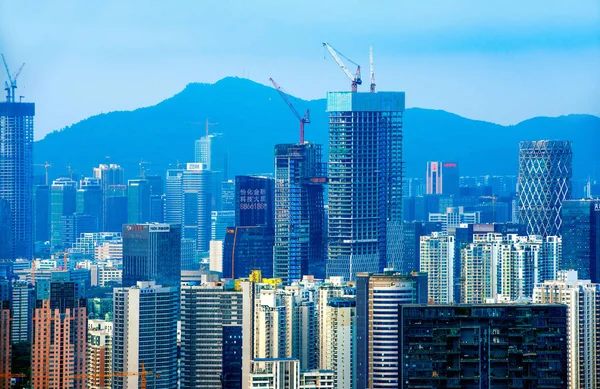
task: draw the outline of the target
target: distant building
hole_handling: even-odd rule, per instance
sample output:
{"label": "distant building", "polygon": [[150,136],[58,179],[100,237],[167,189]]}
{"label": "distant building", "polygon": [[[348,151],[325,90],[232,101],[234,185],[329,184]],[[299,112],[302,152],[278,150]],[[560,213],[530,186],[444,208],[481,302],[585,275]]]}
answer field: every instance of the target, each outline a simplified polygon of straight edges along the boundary
{"label": "distant building", "polygon": [[153,281],[160,285],[178,287],[180,282],[181,264],[181,227],[178,225],[145,223],[147,224],[128,224],[123,226],[123,287],[134,287],[139,281]]}
{"label": "distant building", "polygon": [[[12,238],[13,240],[12,227],[12,218],[11,214],[10,203],[6,200],[0,198],[0,260],[13,259],[13,245]],[[47,228],[45,232],[49,232]]]}
{"label": "distant building", "polygon": [[527,233],[531,235],[556,236],[560,234],[562,222],[561,213],[562,201],[571,199],[572,183],[572,150],[570,141],[554,141],[542,140],[520,142],[519,157],[518,197],[519,205],[519,222],[527,225]]}
{"label": "distant building", "polygon": [[460,195],[459,190],[459,179],[458,164],[455,162],[427,162],[426,183],[426,194],[438,194],[451,195],[457,197]]}
{"label": "distant building", "polygon": [[223,240],[211,240],[210,244],[209,265],[209,269],[216,272],[223,273]]}
{"label": "distant building", "polygon": [[567,383],[567,310],[565,305],[542,305],[493,304],[489,305],[404,305],[399,308],[398,331],[399,377],[398,388],[481,388],[485,387],[494,388],[515,386],[526,388],[565,388]]}
{"label": "distant building", "polygon": [[222,241],[224,240],[227,228],[235,225],[235,211],[231,210],[232,211],[212,211],[211,216],[211,240],[218,240]]}
{"label": "distant building", "polygon": [[581,279],[590,279],[594,283],[600,283],[600,200],[568,200],[563,202],[561,211],[562,223],[561,230],[563,242],[563,258],[561,268],[566,270],[571,269],[577,270]]}
{"label": "distant building", "polygon": [[402,150],[402,124],[405,105],[405,94],[401,92],[358,93],[346,92],[329,92],[327,96],[327,109],[329,113],[328,212],[328,251],[327,276],[341,275],[349,280],[354,279],[356,272],[381,272],[387,267],[399,269],[404,267],[401,262],[402,248],[402,193],[403,173]]}
{"label": "distant building", "polygon": [[152,195],[150,199],[150,222],[157,223],[163,223],[164,221],[165,205],[166,195]]}
{"label": "distant building", "polygon": [[211,194],[211,210],[222,210],[222,205],[221,192],[222,188],[221,183],[229,179],[229,152],[226,141],[226,137],[222,134],[218,133],[208,134],[195,142],[195,158],[194,162],[204,164],[210,175],[211,184],[209,190]]}
{"label": "distant building", "polygon": [[128,200],[128,223],[132,224],[141,223],[146,223],[151,221],[151,190],[150,183],[144,179],[128,180],[128,188],[127,192]]}
{"label": "distant building", "polygon": [[59,178],[52,183],[51,190],[51,246],[53,250],[59,250],[64,248],[64,244],[62,234],[62,217],[72,215],[76,210],[76,182],[68,178]]}
{"label": "distant building", "polygon": [[127,185],[112,185],[105,191],[104,204],[104,231],[109,232],[119,232],[122,230],[122,226],[127,223],[128,215],[128,208]]}
{"label": "distant building", "polygon": [[144,178],[149,184],[150,188],[151,196],[162,196],[164,193],[164,181],[162,176],[160,175],[148,175],[146,174]]}
{"label": "distant building", "polygon": [[[208,280],[202,284],[184,283],[181,289],[181,352],[180,379],[182,388],[201,388],[212,389],[221,387],[221,380],[224,376],[222,360],[233,356],[225,354],[226,337],[232,333],[228,327],[237,325],[241,332],[243,307],[242,293],[233,289],[233,283],[227,285],[221,282]],[[238,376],[241,377],[241,354],[239,354],[240,362]],[[241,351],[241,339],[234,338],[239,344]],[[229,371],[229,380],[235,372]]]}
{"label": "distant building", "polygon": [[401,384],[399,380],[401,362],[401,356],[397,347],[398,341],[398,307],[403,304],[426,303],[428,298],[427,285],[427,274],[423,273],[402,274],[391,272],[381,274],[358,273],[356,279],[356,389],[363,389],[371,388],[375,389],[397,387]]}
{"label": "distant building", "polygon": [[442,232],[447,232],[449,227],[458,227],[462,224],[480,224],[480,212],[468,212],[461,206],[457,207],[452,207],[446,208],[445,212],[441,213],[429,213],[429,222],[438,222],[442,224]]}
{"label": "distant building", "polygon": [[113,323],[105,320],[88,320],[87,349],[86,353],[87,361],[86,369],[87,371],[87,389],[103,389],[111,386],[112,378],[111,376],[112,372]]}
{"label": "distant building", "polygon": [[422,236],[429,235],[434,232],[442,232],[442,224],[438,222],[429,222],[415,221],[413,222],[404,222],[403,233],[404,237],[403,250],[403,264],[404,268],[398,270],[403,273],[409,273],[418,270],[420,267],[420,241]]}
{"label": "distant building", "polygon": [[236,185],[233,180],[228,180],[221,183],[221,210],[226,211],[235,211],[235,201]]}
{"label": "distant building", "polygon": [[96,217],[98,221],[98,231],[101,231],[104,225],[103,216],[103,197],[102,184],[99,178],[86,177],[80,181],[79,188],[76,194],[76,212],[80,214]]}
{"label": "distant building", "polygon": [[[151,388],[170,389],[178,389],[177,324],[179,309],[179,299],[178,286],[167,287],[158,285],[151,281],[143,281],[129,287],[114,288],[113,360],[112,370],[121,372],[126,371],[140,372],[143,363],[145,370],[160,374],[146,376],[147,385]],[[140,377],[136,376],[112,377],[112,389],[138,389]]]}
{"label": "distant building", "polygon": [[65,248],[70,248],[77,240],[81,235],[81,234],[98,232],[98,220],[96,216],[74,213],[69,215],[63,215],[61,218],[60,233],[62,244]]}
{"label": "distant building", "polygon": [[[39,185],[35,187],[34,198],[34,232],[35,236],[33,240],[38,241],[45,242],[50,240],[50,187],[47,185]],[[11,227],[9,224],[7,227],[9,233]]]}
{"label": "distant building", "polygon": [[535,286],[533,300],[535,304],[564,304],[568,306],[568,322],[567,326],[568,342],[568,381],[570,389],[595,388],[600,387],[600,329],[598,328],[600,315],[600,284],[592,283],[588,280],[578,280],[576,271],[561,271],[557,280],[547,281]]}
{"label": "distant building", "polygon": [[33,144],[35,103],[14,102],[14,95],[12,101],[0,102],[0,199],[7,200],[10,206],[12,240],[11,259],[20,258],[31,258],[33,253]]}
{"label": "distant building", "polygon": [[[303,144],[279,144],[275,146],[275,237],[273,261],[274,265],[274,277],[279,278],[286,284],[301,280],[303,275],[314,275],[318,278],[325,278],[325,257],[323,237],[324,207],[324,185],[326,178],[325,166],[322,162],[322,146],[315,144],[305,143]],[[261,200],[261,194],[255,195],[257,188],[252,194],[246,197],[246,201],[250,200],[249,205]],[[240,201],[245,197],[241,196]]]}
{"label": "distant building", "polygon": [[181,270],[199,270],[200,265],[196,258],[196,242],[194,239],[184,238],[181,241]]}
{"label": "distant building", "polygon": [[36,388],[57,388],[72,387],[77,389],[86,387],[85,380],[75,380],[69,377],[86,374],[86,338],[87,334],[86,311],[86,300],[83,293],[83,285],[70,280],[67,272],[54,272],[50,281],[36,280],[36,297],[35,308],[33,312],[33,333],[31,353],[31,374],[32,386]]}

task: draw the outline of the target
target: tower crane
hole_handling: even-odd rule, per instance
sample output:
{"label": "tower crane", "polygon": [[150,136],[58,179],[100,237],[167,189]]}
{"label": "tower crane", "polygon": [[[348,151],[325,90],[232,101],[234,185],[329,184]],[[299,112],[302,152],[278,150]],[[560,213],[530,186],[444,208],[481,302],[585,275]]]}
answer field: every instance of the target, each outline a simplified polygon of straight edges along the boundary
{"label": "tower crane", "polygon": [[8,82],[5,82],[5,89],[7,93],[7,102],[15,103],[15,91],[17,87],[17,80],[25,64],[24,62],[17,71],[11,76],[9,68],[6,60],[3,54],[1,54],[3,62],[8,78]]}
{"label": "tower crane", "polygon": [[149,164],[151,164],[151,162],[147,162],[147,161],[140,160],[139,162],[140,174],[140,178],[145,179],[146,169],[144,169],[144,165]]}
{"label": "tower crane", "polygon": [[[326,42],[323,42],[323,45],[328,51],[346,75],[351,81],[351,88],[352,92],[357,92],[357,87],[362,84],[361,73],[361,68],[358,64],[347,57],[338,51]],[[354,75],[350,72],[340,57],[344,58],[349,62],[358,67]]]}
{"label": "tower crane", "polygon": [[303,116],[301,116],[287,97],[286,94],[278,83],[271,77],[270,80],[282,98],[300,122],[300,144],[304,144],[304,126],[306,123],[310,123],[310,113],[308,108]]}
{"label": "tower crane", "polygon": [[141,379],[140,389],[146,389],[147,386],[146,379],[147,376],[155,376],[156,378],[160,378],[160,374],[154,372],[146,371],[144,363],[142,361],[141,366],[141,370],[138,372],[117,372],[105,374],[101,374],[97,375],[88,374],[69,376],[65,377],[66,380],[84,380],[90,378],[100,378],[103,384],[104,378],[119,377],[128,377],[139,376]]}
{"label": "tower crane", "polygon": [[371,45],[369,49],[370,65],[370,91],[373,94],[376,90],[375,78],[374,74],[373,55],[372,47]]}
{"label": "tower crane", "polygon": [[53,166],[52,165],[46,161],[44,164],[34,164],[34,166],[38,166],[46,168],[45,169],[45,185],[49,185],[49,167]]}

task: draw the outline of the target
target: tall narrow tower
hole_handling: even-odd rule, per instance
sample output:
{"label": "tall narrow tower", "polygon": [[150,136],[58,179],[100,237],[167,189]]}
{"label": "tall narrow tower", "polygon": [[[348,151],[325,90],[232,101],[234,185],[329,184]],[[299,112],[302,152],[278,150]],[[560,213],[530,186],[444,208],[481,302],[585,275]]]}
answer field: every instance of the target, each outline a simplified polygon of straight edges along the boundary
{"label": "tall narrow tower", "polygon": [[11,211],[12,243],[11,258],[31,258],[33,253],[33,143],[35,104],[16,102],[12,101],[0,102],[0,198],[9,201]]}
{"label": "tall narrow tower", "polygon": [[353,93],[349,92],[330,92],[327,96],[327,110],[329,114],[329,162],[328,169],[329,187],[328,191],[329,197],[328,229],[329,233],[327,276],[342,275],[349,281],[358,272],[381,272],[387,267],[401,269],[402,207],[402,182],[403,178],[402,149],[403,132],[402,127],[405,98],[404,92]]}
{"label": "tall narrow tower", "polygon": [[519,200],[519,222],[525,225],[529,235],[554,236],[559,235],[562,222],[561,211],[563,200],[571,200],[572,188],[572,150],[570,141],[554,141],[542,140],[520,142],[519,161],[518,194]]}

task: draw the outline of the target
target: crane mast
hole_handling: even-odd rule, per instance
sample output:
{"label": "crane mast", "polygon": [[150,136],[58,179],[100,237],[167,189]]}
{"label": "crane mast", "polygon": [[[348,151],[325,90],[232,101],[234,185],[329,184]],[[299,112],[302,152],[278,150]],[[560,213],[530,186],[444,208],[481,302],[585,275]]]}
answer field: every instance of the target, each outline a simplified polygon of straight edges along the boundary
{"label": "crane mast", "polygon": [[[338,51],[326,42],[323,42],[323,45],[334,59],[346,75],[351,81],[351,88],[352,92],[357,92],[357,87],[362,84],[361,73],[361,68],[358,64],[347,57]],[[342,57],[357,67],[357,69],[354,75],[350,72],[340,57]]]}
{"label": "crane mast", "polygon": [[300,144],[304,144],[304,126],[306,123],[310,123],[310,113],[308,109],[307,109],[304,115],[305,116],[301,116],[293,105],[289,100],[286,94],[278,83],[272,78],[270,78],[271,83],[272,83],[279,94],[299,121],[300,123]]}
{"label": "crane mast", "polygon": [[6,98],[8,102],[15,102],[15,91],[17,87],[17,80],[25,64],[24,62],[19,68],[11,77],[11,74],[7,62],[3,54],[1,55],[8,79],[8,82],[5,82],[5,89],[7,94]]}
{"label": "crane mast", "polygon": [[371,45],[369,49],[370,65],[370,77],[371,81],[370,86],[370,92],[373,93],[376,91],[375,77],[374,74],[373,55],[372,47]]}

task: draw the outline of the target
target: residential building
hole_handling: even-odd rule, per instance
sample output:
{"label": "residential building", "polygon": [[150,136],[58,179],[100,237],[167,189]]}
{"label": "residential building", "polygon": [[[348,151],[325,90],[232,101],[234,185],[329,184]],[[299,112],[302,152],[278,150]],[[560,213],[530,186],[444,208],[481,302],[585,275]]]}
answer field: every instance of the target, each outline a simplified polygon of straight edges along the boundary
{"label": "residential building", "polygon": [[400,383],[399,378],[400,354],[398,350],[398,306],[404,304],[426,303],[428,298],[427,283],[427,274],[423,273],[401,274],[393,272],[388,272],[381,274],[358,273],[356,279],[356,389],[364,389],[397,388]]}
{"label": "residential building", "polygon": [[[147,387],[159,389],[178,389],[177,332],[177,322],[179,311],[179,294],[177,285],[170,287],[157,285],[152,281],[139,281],[133,286],[114,289],[113,356],[112,371],[122,371],[139,372],[143,366],[146,370],[158,374],[146,376]],[[135,389],[139,387],[139,376],[114,376],[112,380],[112,388],[117,389]]]}
{"label": "residential building", "polygon": [[[222,360],[227,357],[225,353],[225,343],[231,337],[230,326],[238,326],[241,330],[243,311],[243,301],[241,292],[234,290],[233,282],[226,283],[216,280],[212,280],[208,279],[201,283],[188,282],[182,284],[181,293],[181,350],[180,377],[181,387],[214,389],[223,387],[221,379],[224,375]],[[241,358],[240,360],[238,377],[241,377]],[[241,339],[236,338],[237,342],[241,347]],[[229,373],[230,380],[233,372],[230,368]]]}
{"label": "residential building", "polygon": [[571,269],[577,270],[581,279],[589,279],[594,283],[600,283],[600,200],[594,200],[585,199],[581,200],[567,200],[563,202],[561,210],[562,223],[561,230],[563,245],[563,257],[561,268],[566,270]]}
{"label": "residential building", "polygon": [[557,280],[548,280],[543,283],[537,284],[534,290],[533,300],[534,304],[564,304],[568,306],[567,324],[568,352],[567,360],[568,388],[573,389],[591,389],[600,387],[600,329],[599,325],[600,311],[600,284],[592,283],[588,280],[579,280],[576,270],[560,271]]}
{"label": "residential building", "polygon": [[0,104],[0,199],[8,201],[10,206],[12,243],[10,259],[21,258],[31,258],[33,253],[33,144],[35,103],[14,102],[14,97]]}
{"label": "residential building", "polygon": [[420,253],[421,237],[436,232],[442,232],[442,224],[438,222],[432,222],[414,221],[412,222],[404,222],[403,231],[404,240],[403,247],[403,264],[404,268],[398,270],[404,273],[409,273],[420,268]]}
{"label": "residential building", "polygon": [[428,287],[428,302],[436,304],[449,304],[455,302],[454,293],[454,277],[455,273],[454,268],[456,262],[454,257],[455,253],[455,240],[454,236],[443,234],[439,232],[434,232],[430,235],[422,236],[420,244],[420,272],[427,273]]}
{"label": "residential building", "polygon": [[320,356],[322,362],[318,368],[333,371],[333,388],[343,388],[354,389],[356,382],[356,310],[356,299],[353,297],[334,297],[329,299],[321,316],[324,322],[319,324],[322,330],[320,338]]}
{"label": "residential building", "polygon": [[561,209],[563,201],[571,199],[572,183],[572,150],[570,141],[557,141],[542,140],[520,142],[519,157],[519,173],[518,182],[519,222],[526,225],[528,235],[559,236],[562,224]]}
{"label": "residential building", "polygon": [[35,307],[33,311],[33,332],[31,354],[31,379],[33,388],[43,388],[56,389],[68,387],[77,389],[86,387],[85,379],[73,379],[75,375],[83,376],[86,372],[86,344],[87,328],[86,301],[81,284],[70,280],[68,272],[53,272],[51,280],[36,280],[36,296]]}
{"label": "residential building", "polygon": [[[301,280],[303,275],[313,274],[319,278],[324,278],[325,272],[325,258],[323,237],[324,205],[323,201],[324,185],[326,179],[325,167],[322,161],[322,146],[315,144],[306,143],[302,144],[280,144],[275,146],[275,239],[273,251],[274,277],[281,278],[285,285]],[[245,201],[251,200],[251,205],[256,200],[260,200],[260,195],[252,195]]]}
{"label": "residential building", "polygon": [[135,286],[139,281],[153,281],[160,285],[178,287],[180,283],[181,263],[181,226],[172,224],[144,223],[146,224],[128,224],[123,226],[123,287]]}
{"label": "residential building", "polygon": [[402,186],[403,181],[402,154],[402,127],[405,104],[405,93],[399,92],[355,93],[349,92],[329,92],[327,96],[327,110],[329,114],[328,208],[328,249],[327,276],[340,275],[351,281],[357,272],[380,272],[387,268],[402,269]]}
{"label": "residential building", "polygon": [[113,323],[105,320],[88,320],[87,349],[86,353],[87,361],[87,389],[103,389],[111,386],[112,378],[112,351]]}
{"label": "residential building", "polygon": [[567,383],[567,343],[567,316],[566,307],[562,305],[533,305],[505,304],[473,305],[462,304],[458,305],[405,305],[400,307],[398,324],[400,380],[396,387],[403,389],[414,388],[489,388],[510,387],[537,388],[565,388]]}

